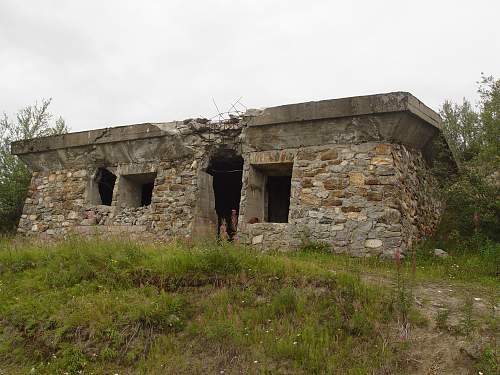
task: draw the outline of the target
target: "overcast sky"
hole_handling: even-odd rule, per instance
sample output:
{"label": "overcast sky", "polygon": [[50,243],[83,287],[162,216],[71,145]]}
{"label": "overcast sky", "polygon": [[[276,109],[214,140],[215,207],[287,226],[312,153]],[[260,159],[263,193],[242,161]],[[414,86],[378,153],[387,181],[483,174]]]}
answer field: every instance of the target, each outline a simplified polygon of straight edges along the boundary
{"label": "overcast sky", "polygon": [[209,0],[152,1],[98,0],[0,0],[0,110],[12,114],[22,107],[42,98],[53,97],[52,113],[63,116],[73,131],[143,122],[181,120],[190,117],[210,117],[216,113],[212,99],[224,110],[240,96],[246,106],[256,108],[291,103],[394,91],[409,91],[436,111],[445,99],[460,100],[465,96],[473,98],[481,72],[500,78],[500,0],[347,1]]}

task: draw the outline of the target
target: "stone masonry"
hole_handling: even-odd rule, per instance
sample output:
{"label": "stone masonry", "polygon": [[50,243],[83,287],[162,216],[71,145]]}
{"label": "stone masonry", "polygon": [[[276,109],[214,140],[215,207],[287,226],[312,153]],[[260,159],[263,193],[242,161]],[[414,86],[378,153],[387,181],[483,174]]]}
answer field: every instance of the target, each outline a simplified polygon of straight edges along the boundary
{"label": "stone masonry", "polygon": [[231,225],[229,217],[231,210],[238,219],[236,239],[259,248],[287,250],[300,247],[306,241],[324,244],[334,252],[363,256],[391,257],[396,250],[405,251],[424,236],[431,234],[438,223],[442,208],[436,192],[436,181],[431,172],[434,138],[440,136],[440,117],[409,93],[393,93],[295,104],[258,110],[248,110],[244,115],[221,122],[211,122],[205,119],[190,119],[178,122],[141,124],[82,132],[18,142],[12,145],[12,152],[22,158],[34,172],[18,230],[22,234],[57,238],[70,233],[124,233],[167,240],[175,238],[209,237]]}

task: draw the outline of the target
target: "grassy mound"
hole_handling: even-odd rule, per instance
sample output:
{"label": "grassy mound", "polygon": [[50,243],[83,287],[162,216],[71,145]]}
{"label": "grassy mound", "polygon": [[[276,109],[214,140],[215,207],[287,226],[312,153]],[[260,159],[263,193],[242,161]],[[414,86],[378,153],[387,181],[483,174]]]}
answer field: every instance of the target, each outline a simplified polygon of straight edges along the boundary
{"label": "grassy mound", "polygon": [[397,373],[399,352],[404,349],[399,341],[391,339],[394,316],[393,298],[383,290],[363,284],[358,277],[340,272],[336,273],[300,258],[276,254],[266,255],[232,245],[217,246],[212,244],[192,246],[173,244],[167,246],[141,245],[130,242],[75,238],[55,245],[32,245],[3,242],[0,251],[0,370],[6,373],[73,374],[129,373],[160,374],[252,373],[287,374],[341,373],[346,374]]}

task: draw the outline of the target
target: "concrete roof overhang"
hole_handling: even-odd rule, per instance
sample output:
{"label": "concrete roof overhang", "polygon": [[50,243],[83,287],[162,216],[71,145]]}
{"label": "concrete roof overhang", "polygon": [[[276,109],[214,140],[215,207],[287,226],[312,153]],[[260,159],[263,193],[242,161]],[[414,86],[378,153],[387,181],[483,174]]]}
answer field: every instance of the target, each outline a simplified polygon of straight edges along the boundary
{"label": "concrete roof overhang", "polygon": [[[285,105],[257,110],[249,110],[240,121],[246,126],[245,133],[247,143],[263,150],[284,147],[297,147],[325,143],[340,143],[372,141],[383,141],[401,143],[424,150],[432,139],[440,133],[441,119],[439,115],[408,92],[389,93],[336,99]],[[163,123],[148,123],[85,131],[13,142],[11,146],[12,153],[18,155],[34,170],[45,169],[54,162],[60,167],[68,163],[70,159],[80,158],[82,166],[91,153],[98,154],[98,158],[105,160],[113,152],[120,156],[117,162],[133,162],[135,157],[142,159],[154,158],[166,153],[171,158],[180,157],[193,153],[191,149],[181,141],[184,121]],[[358,135],[354,138],[346,139],[343,134],[354,133]]]}

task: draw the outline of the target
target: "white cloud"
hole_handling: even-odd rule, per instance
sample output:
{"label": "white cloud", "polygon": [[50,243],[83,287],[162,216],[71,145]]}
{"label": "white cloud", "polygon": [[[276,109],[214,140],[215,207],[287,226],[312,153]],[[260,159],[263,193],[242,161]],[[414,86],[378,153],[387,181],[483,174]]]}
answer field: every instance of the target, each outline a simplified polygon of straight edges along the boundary
{"label": "white cloud", "polygon": [[162,121],[214,114],[212,97],[224,108],[241,95],[246,106],[255,107],[399,90],[411,92],[436,110],[445,99],[461,100],[463,96],[473,97],[481,71],[500,77],[500,32],[496,17],[500,10],[500,2],[492,0],[462,1],[453,0],[409,2],[397,1],[233,1],[228,0],[182,1],[69,1],[3,0],[0,5],[0,111],[12,112],[43,97],[54,97],[52,111],[63,116],[74,130],[150,121]]}

